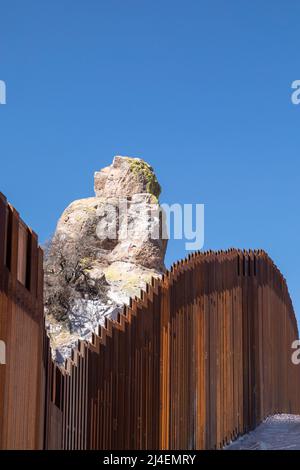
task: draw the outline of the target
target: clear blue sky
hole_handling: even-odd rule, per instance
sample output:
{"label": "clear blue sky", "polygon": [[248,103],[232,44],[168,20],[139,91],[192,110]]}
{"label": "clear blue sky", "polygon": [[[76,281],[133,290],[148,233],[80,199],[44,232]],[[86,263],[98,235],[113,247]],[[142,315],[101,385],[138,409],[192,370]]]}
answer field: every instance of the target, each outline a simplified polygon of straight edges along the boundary
{"label": "clear blue sky", "polygon": [[[287,278],[296,309],[300,313],[299,199],[300,191],[300,106],[291,105],[291,82],[300,78],[300,4],[294,1],[272,0],[231,1],[81,0],[22,0],[0,0],[0,79],[7,83],[7,106],[0,106],[0,189],[18,209],[24,218],[39,234],[42,242],[50,236],[62,211],[72,200],[93,195],[93,172],[110,163],[115,154],[143,157],[153,165],[163,187],[162,202],[206,203],[206,250],[232,247],[266,249]],[[183,242],[170,242],[166,263],[185,256]]]}

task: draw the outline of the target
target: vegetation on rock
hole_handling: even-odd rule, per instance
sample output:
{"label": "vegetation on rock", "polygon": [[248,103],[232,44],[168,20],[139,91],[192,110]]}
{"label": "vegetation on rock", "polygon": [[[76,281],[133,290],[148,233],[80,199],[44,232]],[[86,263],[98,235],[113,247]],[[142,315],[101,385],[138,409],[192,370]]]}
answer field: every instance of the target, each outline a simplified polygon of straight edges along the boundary
{"label": "vegetation on rock", "polygon": [[107,301],[107,284],[104,276],[98,279],[92,279],[88,273],[92,268],[92,261],[94,254],[91,252],[87,252],[87,248],[83,247],[82,243],[76,243],[67,246],[59,236],[54,236],[45,248],[44,273],[45,271],[44,293],[46,313],[62,323],[68,324],[68,315],[72,309],[77,299],[84,298],[91,300],[100,300]]}
{"label": "vegetation on rock", "polygon": [[130,170],[137,176],[141,175],[146,181],[146,186],[147,192],[154,195],[158,199],[160,195],[161,191],[161,187],[157,179],[153,169],[151,166],[142,160],[134,159],[130,159]]}

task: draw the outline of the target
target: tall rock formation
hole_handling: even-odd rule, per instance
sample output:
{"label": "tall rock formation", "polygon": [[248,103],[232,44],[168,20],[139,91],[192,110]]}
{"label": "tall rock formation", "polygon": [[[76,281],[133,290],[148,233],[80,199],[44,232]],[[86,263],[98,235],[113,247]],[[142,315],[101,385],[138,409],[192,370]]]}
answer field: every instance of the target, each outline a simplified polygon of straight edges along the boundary
{"label": "tall rock formation", "polygon": [[[160,276],[164,270],[164,259],[167,241],[161,238],[162,226],[158,200],[160,192],[160,186],[152,168],[143,159],[116,156],[111,165],[95,173],[94,181],[95,197],[75,201],[66,208],[58,222],[54,238],[59,247],[53,245],[52,256],[57,266],[63,265],[64,279],[73,279],[77,298],[71,299],[70,308],[67,314],[67,322],[63,323],[54,318],[48,305],[46,291],[46,312],[48,316],[48,326],[53,347],[57,352],[57,359],[62,360],[68,355],[70,349],[79,338],[88,340],[92,331],[107,315],[114,318],[124,303],[128,302],[130,297],[140,294],[140,290],[145,288],[145,284],[150,281],[152,276]],[[53,282],[57,273],[57,267],[51,267],[46,274],[46,283],[51,289],[55,289]],[[106,294],[91,297],[90,292],[94,292],[100,281]],[[61,263],[59,257],[73,262],[68,268]],[[75,275],[66,271],[74,271],[78,265],[82,268]]]}

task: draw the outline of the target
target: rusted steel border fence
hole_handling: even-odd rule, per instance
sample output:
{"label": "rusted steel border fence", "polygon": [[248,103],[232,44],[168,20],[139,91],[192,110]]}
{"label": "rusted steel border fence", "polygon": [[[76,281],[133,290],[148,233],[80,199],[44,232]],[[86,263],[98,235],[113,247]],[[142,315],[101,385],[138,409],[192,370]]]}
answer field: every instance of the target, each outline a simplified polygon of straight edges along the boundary
{"label": "rusted steel border fence", "polygon": [[0,449],[185,449],[206,449],[221,448],[228,441],[253,428],[267,416],[276,413],[300,413],[300,369],[291,362],[291,345],[298,337],[296,320],[285,280],[269,257],[263,251],[247,252],[237,251],[197,253],[178,263],[160,280],[153,279],[152,284],[120,314],[117,322],[107,321],[90,343],[81,342],[64,368],[60,369],[52,362],[49,343],[44,331],[42,252],[37,243],[37,237],[23,222],[16,211],[0,192],[0,340],[6,343],[6,365],[0,365]]}
{"label": "rusted steel border fence", "polygon": [[162,280],[153,280],[139,299],[134,299],[119,317],[118,322],[107,321],[93,337],[92,344],[81,341],[63,370],[58,368],[48,356],[47,410],[45,444],[46,448],[81,449],[206,449],[222,448],[226,443],[253,428],[269,415],[276,413],[300,413],[300,369],[291,362],[291,345],[298,337],[296,320],[285,280],[270,258],[263,251],[247,252],[231,250],[225,252],[195,253],[185,260],[175,264]]}
{"label": "rusted steel border fence", "polygon": [[43,449],[44,423],[45,376],[42,360],[43,354],[44,323],[43,304],[43,259],[42,250],[38,247],[37,236],[21,220],[17,211],[7,203],[6,199],[0,192],[0,340],[6,344],[6,364],[0,365],[0,449]]}

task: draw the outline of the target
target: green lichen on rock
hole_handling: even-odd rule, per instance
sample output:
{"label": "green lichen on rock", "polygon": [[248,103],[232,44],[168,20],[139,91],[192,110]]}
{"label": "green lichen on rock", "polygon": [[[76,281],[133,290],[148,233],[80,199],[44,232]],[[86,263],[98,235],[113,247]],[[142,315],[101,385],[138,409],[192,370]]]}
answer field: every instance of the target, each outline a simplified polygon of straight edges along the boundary
{"label": "green lichen on rock", "polygon": [[141,160],[134,159],[130,161],[130,170],[137,176],[141,175],[146,181],[146,188],[147,192],[154,195],[158,199],[161,192],[161,187],[157,179],[153,169],[150,165],[145,162]]}
{"label": "green lichen on rock", "polygon": [[151,204],[157,204],[159,203],[158,198],[158,197],[153,194],[151,196]]}

